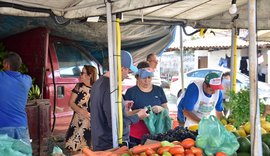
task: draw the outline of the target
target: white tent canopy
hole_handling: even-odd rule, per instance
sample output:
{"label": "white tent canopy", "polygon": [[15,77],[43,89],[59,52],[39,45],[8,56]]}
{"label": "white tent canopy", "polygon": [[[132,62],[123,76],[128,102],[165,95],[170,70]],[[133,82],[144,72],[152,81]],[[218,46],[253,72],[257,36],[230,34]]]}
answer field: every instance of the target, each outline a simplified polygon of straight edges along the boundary
{"label": "white tent canopy", "polygon": [[[123,13],[123,23],[127,22],[146,23],[149,21],[152,23],[175,24],[180,23],[194,27],[227,28],[231,28],[231,22],[234,16],[230,15],[228,11],[231,5],[232,0],[152,0],[113,0],[111,4],[112,6],[112,13]],[[0,14],[23,16],[56,16],[56,18],[62,17],[68,19],[84,18],[97,16],[101,17],[106,15],[106,7],[104,1],[100,0],[22,0],[0,0]],[[268,11],[270,7],[270,0],[257,0],[257,22],[258,20],[257,29],[270,29],[270,15]],[[248,0],[237,0],[236,2],[239,16],[236,22],[237,28],[248,28]]]}
{"label": "white tent canopy", "polygon": [[[151,24],[178,25],[185,26],[189,25],[198,28],[232,28],[235,33],[237,28],[249,28],[249,58],[256,58],[257,45],[256,36],[256,29],[270,29],[270,20],[269,16],[270,0],[235,0],[238,7],[238,12],[234,15],[230,15],[228,11],[233,0],[103,0],[46,0],[0,0],[0,14],[20,16],[49,16],[54,17],[58,22],[60,18],[63,22],[67,19],[80,19],[97,16],[102,17],[106,17],[108,25],[108,44],[110,63],[110,70],[113,69],[113,63],[115,63],[112,58],[116,48],[114,44],[115,42],[113,27],[111,15],[117,13],[123,13],[124,17],[123,23],[144,24]],[[252,147],[251,154],[255,156],[262,155],[260,129],[257,127],[260,127],[258,103],[258,89],[256,81],[257,81],[257,59],[252,59],[250,64],[250,110],[251,128],[253,133],[251,136]],[[112,91],[114,86],[111,82],[111,89]],[[113,138],[115,143],[117,138]],[[105,6],[104,2],[108,2]],[[112,101],[112,107],[114,104],[112,99]]]}

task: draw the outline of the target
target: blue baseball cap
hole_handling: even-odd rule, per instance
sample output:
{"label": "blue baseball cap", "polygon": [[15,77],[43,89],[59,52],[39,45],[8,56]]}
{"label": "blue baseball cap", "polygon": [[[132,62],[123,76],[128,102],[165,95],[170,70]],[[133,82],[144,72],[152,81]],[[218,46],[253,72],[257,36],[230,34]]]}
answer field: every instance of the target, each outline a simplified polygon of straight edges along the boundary
{"label": "blue baseball cap", "polygon": [[155,75],[153,73],[150,69],[146,68],[141,68],[143,69],[139,69],[137,73],[138,76],[144,79],[145,78],[149,77],[153,77]]}
{"label": "blue baseball cap", "polygon": [[135,73],[138,71],[137,66],[136,68],[133,64],[133,59],[130,53],[126,51],[122,50],[121,51],[121,66],[127,68],[128,68]]}

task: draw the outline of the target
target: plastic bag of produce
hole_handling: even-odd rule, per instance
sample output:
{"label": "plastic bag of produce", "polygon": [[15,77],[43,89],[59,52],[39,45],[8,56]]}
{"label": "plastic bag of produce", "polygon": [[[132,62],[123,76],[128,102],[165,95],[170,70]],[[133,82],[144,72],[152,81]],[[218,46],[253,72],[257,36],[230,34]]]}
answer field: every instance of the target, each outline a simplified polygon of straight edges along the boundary
{"label": "plastic bag of produce", "polygon": [[22,141],[23,140],[14,139],[5,134],[6,135],[0,135],[0,155],[11,156],[31,156],[32,154],[32,150],[31,145],[28,144]]}
{"label": "plastic bag of produce", "polygon": [[162,133],[166,132],[172,128],[172,122],[167,109],[163,109],[160,113],[157,114],[152,111],[151,106],[147,106],[147,108],[149,112],[149,116],[146,118],[144,118],[144,122],[146,125],[151,135],[152,134]]}
{"label": "plastic bag of produce", "polygon": [[212,115],[207,118],[203,118],[200,122],[199,124],[198,135],[196,139],[196,146],[202,148],[204,151],[206,155],[213,155],[217,152],[223,152],[227,154],[227,155],[231,155],[235,152],[236,152],[239,147],[239,144],[234,134],[230,132],[228,132],[222,124],[215,116]]}

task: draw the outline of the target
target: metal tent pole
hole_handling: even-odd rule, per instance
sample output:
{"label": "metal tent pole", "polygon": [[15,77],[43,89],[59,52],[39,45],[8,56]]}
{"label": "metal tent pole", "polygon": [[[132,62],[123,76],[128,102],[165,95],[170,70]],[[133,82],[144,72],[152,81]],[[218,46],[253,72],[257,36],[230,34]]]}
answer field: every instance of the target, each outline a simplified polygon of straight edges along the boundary
{"label": "metal tent pole", "polygon": [[249,38],[249,68],[250,88],[250,114],[251,134],[251,155],[254,156],[262,156],[262,145],[261,136],[260,115],[260,110],[259,103],[258,94],[257,65],[257,51],[256,30],[256,0],[249,0],[248,6],[249,8]]}
{"label": "metal tent pole", "polygon": [[114,56],[116,55],[115,46],[115,39],[113,31],[112,16],[111,3],[106,0],[106,7],[107,21],[107,25],[108,43],[109,64],[110,78],[110,89],[111,97],[110,95],[111,101],[111,109],[112,127],[113,147],[118,147],[117,125],[118,121],[118,114],[117,116],[118,105],[116,104],[117,92],[117,80],[115,77],[116,72],[114,72],[115,66],[116,66],[116,62]]}
{"label": "metal tent pole", "polygon": [[236,61],[237,59],[237,33],[238,35],[237,29],[235,25],[235,22],[233,22],[232,30],[231,41],[232,44],[231,49],[231,65],[230,70],[231,68],[230,73],[232,82],[231,80],[231,87],[234,92],[236,92],[236,85],[237,65]]}
{"label": "metal tent pole", "polygon": [[183,29],[181,25],[179,26],[180,32],[180,59],[181,69],[180,67],[181,74],[181,78],[182,90],[182,94],[184,91],[184,75],[183,60],[183,38],[182,29]]}

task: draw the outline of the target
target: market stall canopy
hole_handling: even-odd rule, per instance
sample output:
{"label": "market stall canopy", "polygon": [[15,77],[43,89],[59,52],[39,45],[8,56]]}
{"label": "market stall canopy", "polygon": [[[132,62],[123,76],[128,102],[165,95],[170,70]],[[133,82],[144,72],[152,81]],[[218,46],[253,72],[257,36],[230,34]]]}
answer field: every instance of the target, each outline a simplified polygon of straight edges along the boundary
{"label": "market stall canopy", "polygon": [[[123,23],[145,23],[149,22],[152,24],[156,23],[157,24],[163,23],[164,24],[174,24],[181,23],[195,27],[218,28],[231,28],[231,22],[235,15],[230,15],[228,10],[231,6],[231,0],[225,0],[223,1],[217,0],[152,0],[113,0],[112,3],[112,13],[123,13],[124,16]],[[82,19],[90,17],[99,17],[101,20],[106,14],[105,1],[99,0],[57,0],[59,1],[51,0],[0,0],[0,14],[14,15],[19,16],[54,16],[55,19],[64,21],[68,19]],[[257,0],[257,22],[258,29],[270,29],[270,21],[268,10],[270,7],[270,0]],[[248,0],[236,0],[238,18],[235,25],[239,28],[248,28]]]}
{"label": "market stall canopy", "polygon": [[[0,18],[0,40],[12,35],[15,35],[22,32],[39,27],[45,27],[49,29],[52,35],[66,38],[80,42],[89,52],[94,53],[98,53],[102,52],[102,54],[98,54],[96,57],[99,55],[107,56],[107,49],[108,45],[107,40],[107,24],[103,22],[90,23],[88,22],[72,22],[67,25],[60,25],[54,22],[53,18],[43,17],[26,17],[10,16],[2,15]],[[173,26],[144,25],[122,25],[121,28],[122,44],[122,48],[129,51],[133,53],[135,64],[142,60],[145,60],[146,56],[150,53],[159,53],[163,51],[170,43],[173,40],[175,27]]]}
{"label": "market stall canopy", "polygon": [[[197,28],[231,28],[231,24],[232,20],[235,16],[230,15],[228,11],[231,6],[231,0],[219,1],[221,0],[156,0],[113,0],[112,3],[112,13],[122,13],[123,17],[121,22],[122,42],[122,48],[132,52],[136,63],[141,60],[145,59],[146,55],[152,52],[159,53],[168,47],[174,36],[174,25],[191,26]],[[57,1],[53,0],[0,0],[0,39],[11,35],[37,27],[45,27],[50,28],[53,35],[61,36],[76,40],[90,43],[89,49],[102,51],[107,48],[106,4],[101,0],[61,0]],[[257,5],[258,29],[270,29],[269,15],[267,9],[270,8],[270,0],[258,0]],[[236,0],[238,11],[238,17],[235,21],[238,28],[248,28],[248,0]],[[98,22],[86,22],[95,17]]]}

